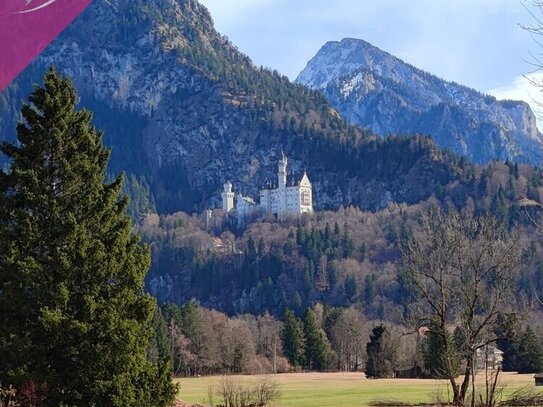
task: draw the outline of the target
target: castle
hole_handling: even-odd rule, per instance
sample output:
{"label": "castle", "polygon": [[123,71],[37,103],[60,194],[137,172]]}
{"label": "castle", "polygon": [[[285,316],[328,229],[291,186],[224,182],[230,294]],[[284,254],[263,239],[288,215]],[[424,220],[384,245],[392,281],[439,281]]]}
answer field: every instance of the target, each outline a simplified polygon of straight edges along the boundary
{"label": "castle", "polygon": [[230,213],[232,210],[237,216],[242,217],[258,212],[269,213],[276,215],[280,219],[284,219],[289,216],[313,213],[312,194],[312,187],[306,172],[299,180],[291,179],[287,180],[287,166],[288,162],[287,157],[283,154],[278,164],[278,180],[276,188],[270,181],[260,190],[260,202],[258,205],[251,197],[246,197],[240,194],[234,195],[231,182],[225,182],[222,194],[222,209],[224,213]]}

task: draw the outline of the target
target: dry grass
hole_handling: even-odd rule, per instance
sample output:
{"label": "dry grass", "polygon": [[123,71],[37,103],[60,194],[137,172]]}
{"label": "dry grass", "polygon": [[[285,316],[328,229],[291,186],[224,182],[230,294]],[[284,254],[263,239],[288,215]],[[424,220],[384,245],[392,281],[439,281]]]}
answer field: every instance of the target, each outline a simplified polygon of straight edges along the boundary
{"label": "dry grass", "polygon": [[[282,397],[272,406],[291,407],[368,407],[373,402],[378,401],[392,403],[397,402],[423,404],[445,401],[450,397],[448,383],[444,380],[420,379],[366,379],[363,373],[289,373],[273,375],[273,379],[279,383]],[[181,386],[180,397],[187,401],[206,404],[209,386],[216,386],[221,380],[220,375],[211,377],[189,378],[177,379]],[[512,373],[501,373],[498,387],[503,390],[503,396],[507,397],[520,389],[535,391],[533,375],[520,375]],[[238,376],[241,381],[252,382],[257,380],[257,376]],[[477,383],[484,384],[484,376],[480,375],[477,379]]]}
{"label": "dry grass", "polygon": [[174,405],[173,407],[207,407],[207,406],[202,404],[196,403],[189,403],[181,400],[177,400]]}

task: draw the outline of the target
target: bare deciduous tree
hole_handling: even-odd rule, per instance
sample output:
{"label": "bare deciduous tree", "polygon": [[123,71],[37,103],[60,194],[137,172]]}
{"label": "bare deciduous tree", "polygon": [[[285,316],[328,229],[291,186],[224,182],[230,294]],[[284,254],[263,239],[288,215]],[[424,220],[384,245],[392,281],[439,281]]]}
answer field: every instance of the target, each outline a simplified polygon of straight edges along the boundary
{"label": "bare deciduous tree", "polygon": [[[222,377],[217,389],[217,394],[222,398],[223,402],[222,406],[227,407],[265,407],[271,402],[277,400],[280,396],[280,389],[277,381],[266,377],[260,377],[256,382],[252,383],[243,382],[239,379],[235,379],[230,376]],[[212,400],[212,395],[208,397]]]}
{"label": "bare deciduous tree", "polygon": [[[522,0],[521,3],[532,18],[532,24],[520,24],[520,27],[530,33],[535,42],[540,49],[543,49],[543,44],[541,40],[543,37],[543,0]],[[527,61],[533,68],[531,72],[524,77],[541,93],[543,91],[543,77],[540,75],[543,71],[543,55],[540,50],[539,52],[531,52],[530,57]],[[535,103],[539,106],[537,114],[541,118],[541,111],[542,103],[540,98],[533,98]]]}
{"label": "bare deciduous tree", "polygon": [[[462,216],[455,212],[447,214],[437,209],[421,216],[419,233],[402,244],[402,263],[404,276],[416,299],[411,313],[419,327],[425,326],[443,339],[445,355],[453,355],[453,340],[447,327],[455,324],[463,339],[460,356],[466,364],[462,382],[458,382],[454,374],[452,356],[446,357],[445,364],[453,394],[453,402],[457,405],[464,405],[474,368],[476,350],[495,340],[491,331],[500,310],[511,293],[513,276],[520,264],[521,252],[517,244],[509,235],[505,226],[492,217],[474,217],[470,215]],[[475,400],[474,384],[472,380],[472,405]]]}
{"label": "bare deciduous tree", "polygon": [[338,355],[341,370],[350,371],[358,371],[363,363],[367,343],[369,336],[369,327],[365,318],[362,313],[353,307],[343,311],[333,329],[334,337],[333,346]]}

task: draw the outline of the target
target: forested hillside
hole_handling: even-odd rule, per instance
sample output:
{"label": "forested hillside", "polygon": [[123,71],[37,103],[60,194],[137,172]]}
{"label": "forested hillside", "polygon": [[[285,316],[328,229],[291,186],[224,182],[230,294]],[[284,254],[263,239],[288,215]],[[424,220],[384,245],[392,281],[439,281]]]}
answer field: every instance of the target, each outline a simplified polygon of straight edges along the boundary
{"label": "forested hillside", "polygon": [[421,212],[434,205],[476,214],[494,214],[520,235],[519,240],[527,250],[525,266],[516,277],[518,299],[534,302],[534,292],[543,294],[541,283],[543,251],[530,217],[538,218],[538,210],[532,209],[528,212],[518,206],[518,200],[527,197],[540,201],[543,191],[541,171],[523,165],[496,163],[486,168],[475,167],[469,182],[463,185],[457,181],[447,194],[436,194],[429,200],[416,205],[392,205],[381,211],[371,212],[352,207],[342,207],[336,211],[317,212],[314,216],[282,222],[258,221],[241,228],[235,222],[222,229],[206,231],[203,216],[180,213],[165,216],[147,215],[140,230],[153,249],[153,264],[147,287],[162,301],[182,303],[196,297],[203,304],[231,314],[271,312],[279,316],[285,307],[299,314],[316,302],[343,307],[357,305],[367,317],[400,323],[410,298],[397,274],[399,265],[399,243],[417,229],[417,220]]}
{"label": "forested hillside", "polygon": [[195,0],[99,1],[93,3],[13,84],[0,94],[0,138],[12,140],[20,101],[51,63],[72,78],[81,96],[80,104],[94,111],[94,124],[105,131],[105,142],[112,147],[111,173],[126,171],[130,180],[129,189],[140,211],[156,210],[160,213],[171,213],[179,210],[192,211],[215,205],[223,182],[230,179],[239,190],[254,195],[265,180],[273,176],[280,151],[285,150],[294,172],[306,168],[315,189],[316,207],[333,209],[342,205],[354,205],[370,209],[382,208],[393,202],[416,203],[429,197],[437,190],[446,192],[450,183],[469,177],[470,166],[448,153],[440,152],[427,137],[393,137],[383,140],[346,123],[320,93],[292,83],[278,72],[257,67],[231,43],[214,29],[212,19],[207,10]]}
{"label": "forested hillside", "polygon": [[[481,168],[436,147],[428,137],[393,136],[383,139],[345,123],[320,93],[292,83],[278,72],[256,67],[232,43],[215,31],[210,13],[195,0],[159,0],[139,1],[117,0],[113,2],[96,1],[0,97],[0,137],[12,139],[21,96],[51,63],[72,77],[81,94],[80,104],[92,108],[97,127],[105,130],[105,140],[112,148],[111,172],[127,171],[125,189],[132,197],[132,217],[155,212],[160,214],[143,217],[141,231],[154,250],[152,275],[148,278],[148,287],[162,301],[182,302],[196,297],[206,305],[232,313],[269,311],[278,315],[286,305],[299,312],[318,300],[335,305],[362,304],[367,315],[400,318],[404,291],[395,278],[398,236],[409,231],[418,212],[429,201],[459,209],[495,213],[514,227],[522,215],[515,202],[524,197],[541,201],[541,171],[524,166],[496,164]],[[316,209],[332,209],[308,219],[283,224],[258,222],[243,230],[233,227],[228,238],[236,247],[230,254],[218,249],[200,220],[174,211],[197,211],[217,205],[223,181],[230,179],[238,190],[254,196],[264,180],[273,176],[280,149],[284,149],[294,171],[306,168],[313,185]]]}

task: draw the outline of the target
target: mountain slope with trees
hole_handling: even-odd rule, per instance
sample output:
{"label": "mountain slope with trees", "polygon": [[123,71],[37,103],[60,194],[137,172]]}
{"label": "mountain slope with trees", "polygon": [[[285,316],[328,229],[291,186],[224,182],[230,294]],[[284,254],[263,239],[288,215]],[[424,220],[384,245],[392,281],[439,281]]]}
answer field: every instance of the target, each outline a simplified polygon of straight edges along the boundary
{"label": "mountain slope with trees", "polygon": [[436,189],[445,190],[455,180],[462,179],[471,171],[469,165],[448,153],[440,152],[427,137],[394,137],[384,140],[346,123],[320,93],[292,83],[278,72],[256,67],[224,37],[215,31],[211,17],[206,9],[195,0],[116,0],[94,2],[17,80],[0,95],[0,139],[13,139],[19,101],[51,63],[72,77],[81,95],[81,104],[95,111],[95,124],[105,130],[107,144],[113,147],[110,171],[126,170],[139,211],[156,210],[162,214],[180,210],[193,211],[218,204],[219,192],[227,178],[234,183],[236,190],[254,195],[267,178],[275,177],[276,163],[282,148],[287,153],[293,172],[306,168],[314,187],[316,208],[331,208],[351,204],[368,208],[381,208],[393,201],[415,203],[428,198]]}
{"label": "mountain slope with trees", "polygon": [[278,316],[288,307],[299,315],[308,307],[318,301],[331,306],[358,306],[369,319],[385,319],[397,323],[402,321],[408,296],[405,285],[396,276],[400,261],[399,244],[415,230],[420,213],[434,205],[475,214],[493,214],[509,228],[520,233],[519,239],[526,248],[525,265],[515,277],[515,298],[525,299],[518,304],[535,302],[534,292],[543,298],[543,286],[541,282],[543,248],[530,218],[540,220],[537,208],[521,209],[517,203],[524,197],[540,201],[543,194],[542,171],[525,165],[495,163],[486,168],[476,167],[466,186],[457,181],[447,193],[436,193],[434,197],[417,205],[393,204],[380,211],[372,212],[353,207],[341,207],[335,211],[321,211],[312,216],[287,221],[261,220],[241,227],[235,222],[213,230],[206,229],[205,216],[180,213],[168,215],[148,215],[142,223],[140,231],[153,250],[153,261],[147,288],[163,302],[182,303],[196,297],[204,306],[215,308],[230,314],[270,312]]}

